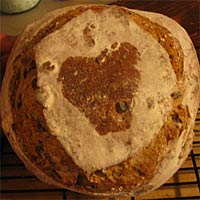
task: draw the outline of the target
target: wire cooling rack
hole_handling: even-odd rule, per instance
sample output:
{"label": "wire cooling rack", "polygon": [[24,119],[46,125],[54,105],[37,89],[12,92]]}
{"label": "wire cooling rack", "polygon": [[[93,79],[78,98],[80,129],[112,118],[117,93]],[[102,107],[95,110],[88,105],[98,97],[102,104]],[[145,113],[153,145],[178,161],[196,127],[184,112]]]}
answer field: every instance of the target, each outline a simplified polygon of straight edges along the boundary
{"label": "wire cooling rack", "polygon": [[1,186],[0,191],[0,200],[35,200],[33,199],[41,200],[75,200],[81,199],[94,200],[98,199],[107,200],[140,200],[149,199],[153,200],[164,199],[168,200],[173,199],[188,199],[200,199],[199,193],[200,187],[200,178],[199,174],[200,166],[200,108],[199,108],[196,120],[196,125],[194,129],[195,134],[195,138],[193,144],[193,148],[190,153],[187,159],[182,166],[174,176],[166,183],[160,188],[146,195],[137,197],[123,198],[100,198],[80,195],[63,189],[53,188],[55,187],[43,183],[27,170],[24,165],[19,159],[13,151],[10,146],[6,138],[3,134],[0,134],[1,144],[0,152],[1,154],[0,164],[1,168],[0,179]]}

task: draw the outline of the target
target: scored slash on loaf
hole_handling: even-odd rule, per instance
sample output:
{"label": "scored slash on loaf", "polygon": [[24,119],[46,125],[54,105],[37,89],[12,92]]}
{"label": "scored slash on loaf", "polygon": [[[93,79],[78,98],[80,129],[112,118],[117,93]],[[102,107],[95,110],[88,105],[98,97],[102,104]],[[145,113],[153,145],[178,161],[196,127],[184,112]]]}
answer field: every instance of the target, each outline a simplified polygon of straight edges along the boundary
{"label": "scored slash on loaf", "polygon": [[10,57],[2,89],[1,112],[3,128],[13,148],[28,168],[36,174],[41,180],[54,185],[83,193],[102,195],[111,195],[132,196],[152,190],[158,187],[173,175],[187,157],[193,140],[193,128],[200,98],[200,74],[198,61],[191,40],[183,28],[171,19],[160,14],[128,9],[123,7],[100,5],[81,5],[53,11],[27,27],[18,40]]}

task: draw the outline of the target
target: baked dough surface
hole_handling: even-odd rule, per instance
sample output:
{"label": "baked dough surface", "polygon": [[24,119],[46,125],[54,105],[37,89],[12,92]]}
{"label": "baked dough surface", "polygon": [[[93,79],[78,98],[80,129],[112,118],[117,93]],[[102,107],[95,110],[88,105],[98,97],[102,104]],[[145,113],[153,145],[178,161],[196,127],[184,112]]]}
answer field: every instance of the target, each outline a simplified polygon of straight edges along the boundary
{"label": "baked dough surface", "polygon": [[3,128],[11,144],[19,156],[30,169],[42,180],[55,185],[84,193],[104,195],[135,195],[157,188],[169,178],[180,166],[187,156],[191,147],[193,136],[192,130],[198,107],[200,92],[200,76],[198,60],[192,42],[183,28],[171,19],[160,14],[127,9],[122,7],[99,5],[83,5],[55,10],[43,18],[28,26],[17,42],[10,58],[3,84],[1,96],[1,112]]}

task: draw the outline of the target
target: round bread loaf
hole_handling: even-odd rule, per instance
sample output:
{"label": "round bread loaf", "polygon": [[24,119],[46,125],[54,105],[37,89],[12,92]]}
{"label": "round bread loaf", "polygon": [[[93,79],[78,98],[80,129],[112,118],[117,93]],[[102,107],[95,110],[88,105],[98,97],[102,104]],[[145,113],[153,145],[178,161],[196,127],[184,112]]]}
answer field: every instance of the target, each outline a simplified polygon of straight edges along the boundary
{"label": "round bread loaf", "polygon": [[13,148],[28,168],[40,179],[50,184],[83,193],[99,195],[111,195],[132,196],[152,190],[158,187],[174,174],[186,158],[191,148],[193,137],[193,128],[200,98],[200,74],[199,65],[195,50],[189,37],[183,28],[171,19],[160,14],[127,9],[122,7],[102,5],[80,5],[61,9],[52,12],[27,27],[17,41],[9,60],[3,83],[1,97],[1,106],[2,126]]}

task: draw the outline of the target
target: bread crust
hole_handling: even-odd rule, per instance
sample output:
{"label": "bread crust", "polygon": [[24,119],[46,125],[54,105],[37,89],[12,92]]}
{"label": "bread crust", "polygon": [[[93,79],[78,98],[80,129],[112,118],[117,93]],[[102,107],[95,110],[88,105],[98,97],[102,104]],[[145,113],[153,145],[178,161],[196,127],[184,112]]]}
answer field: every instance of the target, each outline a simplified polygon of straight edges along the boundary
{"label": "bread crust", "polygon": [[[27,168],[35,174],[43,181],[56,186],[87,194],[100,195],[127,196],[140,194],[149,191],[158,187],[168,179],[180,166],[186,158],[191,148],[194,133],[192,131],[200,99],[200,72],[199,65],[195,50],[189,37],[183,28],[179,26],[176,22],[169,18],[160,14],[122,8],[115,7],[128,16],[142,27],[143,25],[140,20],[144,21],[143,17],[166,28],[170,34],[173,33],[173,37],[177,39],[182,49],[183,63],[183,68],[180,70],[174,66],[177,75],[177,82],[183,93],[184,91],[184,96],[178,100],[174,100],[174,114],[178,113],[179,119],[184,122],[183,130],[178,129],[172,132],[171,125],[178,122],[173,122],[173,118],[169,118],[162,128],[159,133],[149,145],[148,150],[145,150],[135,156],[116,165],[108,167],[102,170],[87,174],[72,161],[74,168],[77,173],[74,176],[76,180],[70,184],[67,178],[66,182],[58,179],[45,172],[35,163],[29,159],[19,144],[19,139],[16,138],[16,133],[13,126],[15,123],[13,120],[13,110],[10,98],[10,85],[18,70],[13,67],[16,62],[18,57],[30,42],[33,41],[38,32],[46,27],[54,21],[60,21],[64,24],[68,22],[62,22],[62,16],[67,14],[72,13],[72,19],[84,12],[84,10],[89,9],[99,12],[109,7],[104,5],[82,5],[80,6],[69,7],[53,11],[43,18],[35,22],[27,27],[24,32],[18,39],[9,59],[3,83],[1,94],[1,106],[2,126],[7,137],[12,147],[20,158],[25,164]],[[180,101],[187,105],[180,108],[175,104],[180,104]],[[116,176],[119,173],[124,173],[124,178]],[[82,179],[79,184],[77,180],[80,174]],[[171,60],[172,66],[178,63]],[[149,155],[152,155],[152,161],[148,160]],[[46,132],[51,135],[50,130],[47,128]],[[130,169],[134,171],[133,176],[129,175],[132,173]],[[165,146],[165,151],[159,152]],[[58,23],[58,28],[63,26]],[[152,31],[150,31],[152,35],[156,34]],[[165,171],[168,167],[167,174]],[[69,157],[66,152],[66,157]],[[151,163],[151,168],[148,167]],[[171,132],[173,134],[167,134]],[[165,46],[164,42],[162,45]]]}

